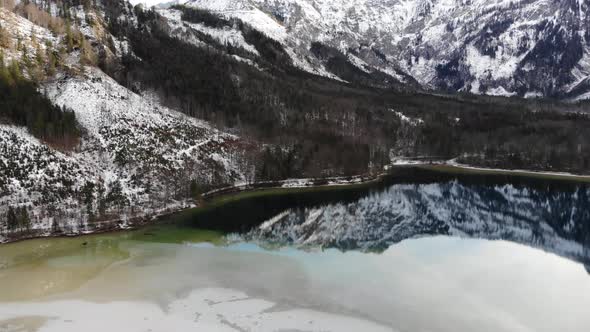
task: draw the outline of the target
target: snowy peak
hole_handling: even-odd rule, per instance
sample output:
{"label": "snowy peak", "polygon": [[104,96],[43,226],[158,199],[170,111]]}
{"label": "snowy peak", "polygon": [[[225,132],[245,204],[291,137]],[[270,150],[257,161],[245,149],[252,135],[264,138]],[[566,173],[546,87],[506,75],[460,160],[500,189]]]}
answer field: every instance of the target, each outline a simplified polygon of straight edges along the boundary
{"label": "snowy peak", "polygon": [[209,10],[225,15],[240,18],[274,39],[283,43],[295,56],[309,67],[321,66],[342,79],[347,80],[317,59],[311,51],[314,42],[338,49],[348,58],[350,63],[361,69],[386,73],[404,83],[418,82],[423,89],[455,92],[462,91],[479,94],[533,97],[540,96],[574,99],[583,98],[589,90],[590,56],[588,45],[590,38],[589,6],[585,1],[505,0],[310,0],[183,0],[174,2]]}

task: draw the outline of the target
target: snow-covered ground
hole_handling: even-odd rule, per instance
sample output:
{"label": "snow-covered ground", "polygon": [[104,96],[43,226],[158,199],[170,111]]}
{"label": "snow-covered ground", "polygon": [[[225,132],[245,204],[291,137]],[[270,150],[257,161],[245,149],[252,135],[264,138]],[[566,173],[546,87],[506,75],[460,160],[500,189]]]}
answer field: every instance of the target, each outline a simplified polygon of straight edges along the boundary
{"label": "snow-covered ground", "polygon": [[[48,43],[55,44],[60,40],[55,36],[46,28],[39,26],[28,20],[18,15],[16,15],[4,8],[0,6],[0,25],[4,28],[8,35],[12,47],[2,48],[4,59],[7,64],[9,61],[21,59],[23,50],[32,61],[34,59],[38,48],[45,53]],[[20,49],[16,46],[20,45]]]}
{"label": "snow-covered ground", "polygon": [[425,121],[420,118],[412,118],[405,115],[401,112],[391,109],[390,111],[394,113],[403,123],[406,123],[412,126],[417,126],[423,124],[424,122]]}
{"label": "snow-covered ground", "polygon": [[454,159],[444,162],[443,163],[448,165],[466,169],[477,170],[487,172],[497,172],[511,174],[509,173],[515,174],[515,173],[535,175],[541,175],[554,176],[566,178],[585,179],[590,179],[590,176],[569,173],[567,172],[560,172],[538,171],[534,171],[522,169],[509,169],[489,168],[479,167],[463,164],[458,162]]}
{"label": "snow-covered ground", "polygon": [[84,133],[76,150],[65,153],[58,151],[35,139],[24,128],[0,125],[0,192],[4,193],[0,198],[0,215],[4,215],[9,207],[26,207],[31,221],[30,229],[39,232],[57,230],[69,233],[77,233],[89,231],[107,221],[118,221],[119,227],[126,227],[129,221],[191,206],[189,188],[191,180],[202,186],[245,181],[245,169],[241,151],[237,146],[240,138],[219,131],[200,121],[162,106],[153,98],[138,95],[123,87],[98,69],[86,68],[82,77],[63,76],[41,87],[48,98],[58,105],[74,111]]}
{"label": "snow-covered ground", "polygon": [[[311,42],[318,41],[338,49],[348,56],[351,62],[363,70],[376,69],[389,74],[403,82],[408,82],[407,73],[426,88],[437,88],[438,84],[462,82],[459,90],[481,94],[511,96],[518,94],[535,93],[548,94],[546,86],[536,81],[534,70],[535,58],[544,57],[547,62],[555,58],[557,64],[563,56],[561,46],[541,54],[537,52],[547,44],[557,44],[552,38],[561,38],[552,35],[551,23],[561,31],[565,42],[575,41],[574,36],[580,36],[582,46],[587,44],[584,24],[588,6],[541,0],[531,1],[441,0],[433,1],[411,0],[177,0],[167,3],[182,4],[202,8],[224,15],[239,18],[284,45],[296,65],[302,69],[323,76],[333,77],[310,52]],[[590,76],[589,47],[583,46],[581,59],[559,80],[564,82],[554,88],[564,95]],[[575,100],[588,97],[583,92],[573,96]],[[440,69],[449,64],[449,71]],[[522,92],[521,84],[528,91]]]}
{"label": "snow-covered ground", "polygon": [[[285,51],[290,57],[294,66],[304,71],[317,75],[341,81],[343,80],[326,70],[319,62],[313,62],[306,51],[302,50],[294,44],[286,41],[287,34],[284,27],[278,22],[256,8],[245,7],[234,10],[219,10],[228,4],[222,4],[215,1],[205,1],[198,3],[185,3],[210,10],[214,13],[223,17],[232,17],[236,18],[260,31],[268,37],[282,43]],[[157,10],[159,14],[165,18],[170,28],[172,36],[197,46],[207,46],[206,42],[201,40],[194,32],[204,33],[223,45],[230,45],[241,48],[255,56],[259,56],[259,53],[254,46],[246,42],[242,32],[235,27],[214,28],[182,20],[180,11],[163,7]],[[254,67],[261,69],[254,61],[233,55],[233,57]]]}
{"label": "snow-covered ground", "polygon": [[[234,47],[239,47],[255,55],[260,55],[253,45],[247,43],[244,38],[241,31],[235,27],[226,27],[219,29],[212,28],[204,25],[188,22],[181,20],[182,12],[178,10],[168,9],[162,9],[157,12],[167,19],[168,24],[173,30],[172,35],[182,40],[186,40],[187,34],[190,33],[190,28],[210,36],[222,45],[230,45]],[[199,43],[193,43],[198,46],[199,46]]]}

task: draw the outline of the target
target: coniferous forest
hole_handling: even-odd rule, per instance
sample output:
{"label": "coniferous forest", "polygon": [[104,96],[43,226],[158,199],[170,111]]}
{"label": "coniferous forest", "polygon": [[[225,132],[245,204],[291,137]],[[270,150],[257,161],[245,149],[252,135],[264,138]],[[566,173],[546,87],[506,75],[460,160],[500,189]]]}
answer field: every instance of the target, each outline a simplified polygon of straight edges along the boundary
{"label": "coniferous forest", "polygon": [[[585,104],[567,105],[557,101],[466,95],[435,95],[396,86],[383,86],[383,76],[361,75],[347,69],[340,56],[331,49],[316,45],[317,53],[326,58],[339,70],[350,73],[351,82],[347,84],[307,74],[292,66],[281,45],[260,34],[256,35],[247,24],[235,19],[227,19],[205,11],[179,6],[185,20],[213,27],[236,26],[250,36],[260,56],[249,54],[242,49],[210,41],[210,48],[197,47],[170,36],[157,12],[136,7],[135,11],[139,19],[138,27],[127,26],[116,20],[122,8],[111,7],[110,29],[117,37],[130,39],[134,55],[125,57],[120,65],[104,67],[123,84],[131,88],[138,88],[156,91],[167,104],[195,117],[208,120],[223,128],[233,128],[243,135],[283,146],[276,149],[263,149],[260,158],[264,163],[258,169],[261,180],[298,176],[313,176],[362,173],[372,166],[378,169],[389,162],[390,154],[447,159],[459,157],[460,161],[491,167],[526,168],[584,172],[590,164],[590,134],[585,129],[590,121],[582,112]],[[231,53],[250,59],[268,70],[260,71],[233,58]],[[410,117],[421,120],[420,125],[413,125],[403,121],[396,114],[398,110]]]}
{"label": "coniferous forest", "polygon": [[[590,164],[590,134],[586,129],[590,121],[583,112],[585,104],[565,104],[559,101],[481,96],[466,94],[447,95],[426,93],[409,86],[400,85],[383,73],[366,74],[355,69],[338,50],[319,43],[312,44],[312,53],[327,63],[327,67],[349,81],[345,83],[309,74],[295,67],[282,45],[237,19],[222,17],[206,11],[180,6],[173,7],[181,12],[184,20],[212,27],[237,27],[258,54],[227,44],[223,44],[204,34],[198,36],[207,42],[207,47],[196,46],[171,36],[163,19],[155,10],[133,7],[122,1],[103,2],[105,21],[109,32],[120,40],[127,40],[130,46],[121,59],[109,57],[99,47],[114,49],[114,44],[92,45],[75,29],[75,18],[70,17],[68,8],[81,5],[89,11],[96,5],[90,1],[60,1],[60,18],[47,19],[43,8],[27,5],[14,9],[66,35],[66,43],[59,53],[44,55],[48,60],[42,69],[43,77],[50,78],[67,52],[80,51],[80,65],[96,64],[122,84],[135,92],[154,91],[166,105],[244,137],[273,145],[256,152],[258,178],[274,180],[287,177],[357,174],[380,169],[391,161],[391,156],[422,157],[458,160],[481,166],[557,170],[584,173]],[[51,105],[36,86],[35,75],[20,76],[18,66],[31,67],[17,62],[3,65],[0,72],[2,121],[27,126],[36,136],[48,141],[72,146],[79,134],[73,113]],[[137,25],[118,18],[130,11],[137,17]],[[234,55],[253,62],[263,71],[236,59]],[[398,112],[420,123],[403,121]]]}
{"label": "coniferous forest", "polygon": [[77,141],[79,131],[74,113],[66,109],[61,108],[52,104],[47,98],[40,93],[37,85],[30,80],[23,77],[17,63],[13,62],[10,66],[5,66],[0,53],[0,122],[5,122],[27,127],[34,136],[55,144],[58,146],[69,147]]}

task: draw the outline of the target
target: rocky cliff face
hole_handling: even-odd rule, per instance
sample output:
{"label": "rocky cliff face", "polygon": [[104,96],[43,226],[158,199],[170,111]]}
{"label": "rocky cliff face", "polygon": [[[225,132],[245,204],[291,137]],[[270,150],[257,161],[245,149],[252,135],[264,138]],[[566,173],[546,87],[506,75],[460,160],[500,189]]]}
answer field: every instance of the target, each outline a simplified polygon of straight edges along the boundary
{"label": "rocky cliff face", "polygon": [[317,43],[337,49],[357,68],[368,73],[387,74],[403,83],[416,85],[428,90],[463,91],[479,94],[534,97],[542,96],[569,99],[585,99],[590,97],[590,43],[589,3],[582,0],[551,1],[541,0],[324,0],[182,0],[174,2],[207,9],[240,18],[287,46],[301,65],[314,73],[329,72],[337,76],[344,76],[313,50],[313,44]]}

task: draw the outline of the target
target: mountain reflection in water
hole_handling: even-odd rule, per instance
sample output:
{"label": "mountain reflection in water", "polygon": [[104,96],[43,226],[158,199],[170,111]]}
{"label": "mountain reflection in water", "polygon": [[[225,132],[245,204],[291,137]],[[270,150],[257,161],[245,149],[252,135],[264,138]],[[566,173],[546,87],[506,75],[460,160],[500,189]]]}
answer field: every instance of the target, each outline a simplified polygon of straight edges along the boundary
{"label": "mountain reflection in water", "polygon": [[514,242],[545,250],[584,264],[586,269],[590,271],[590,189],[584,184],[551,185],[499,183],[495,184],[453,180],[429,183],[398,183],[367,194],[357,200],[305,206],[294,206],[276,214],[245,234],[245,239],[309,247],[337,248],[343,250],[357,249],[365,251],[383,251],[393,244],[405,239],[436,235],[449,235],[467,238],[500,239]]}

